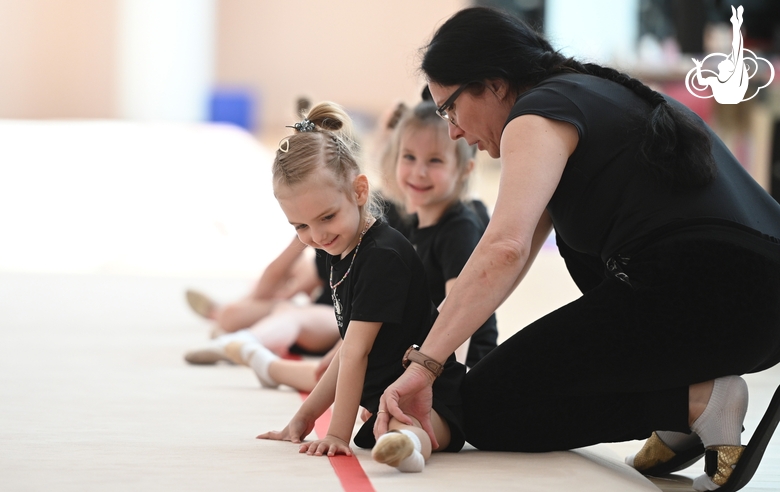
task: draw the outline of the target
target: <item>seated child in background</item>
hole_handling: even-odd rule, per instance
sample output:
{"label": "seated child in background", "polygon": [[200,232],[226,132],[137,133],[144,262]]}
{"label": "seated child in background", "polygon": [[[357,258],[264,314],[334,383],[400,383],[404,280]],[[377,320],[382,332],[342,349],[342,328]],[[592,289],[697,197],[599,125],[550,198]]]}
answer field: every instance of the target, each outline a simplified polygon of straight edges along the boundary
{"label": "seated child in background", "polygon": [[[394,219],[391,225],[404,233],[414,246],[424,265],[430,296],[436,306],[442,303],[480,239],[486,226],[474,211],[463,200],[474,164],[474,149],[461,140],[456,142],[448,138],[447,123],[436,114],[436,106],[430,101],[423,101],[411,110],[404,108],[399,121],[382,159],[382,167],[385,180],[384,197],[392,197],[402,203],[395,203],[385,198],[385,211],[389,211]],[[271,351],[257,346],[248,362],[264,387],[274,387],[285,384],[301,391],[312,391],[317,379],[309,362],[306,370],[294,362],[282,359]],[[494,314],[479,329],[455,354],[458,361],[472,367],[496,346],[498,333]],[[236,353],[239,349],[234,346],[228,348],[228,353]],[[407,214],[404,210],[416,210],[415,214]]]}
{"label": "seated child in background", "polygon": [[[324,257],[315,254],[315,262],[302,253],[308,247],[295,237],[280,255],[265,270],[252,293],[240,301],[221,307],[203,295],[193,291],[187,291],[187,297],[194,310],[205,317],[216,321],[219,335],[202,347],[185,354],[185,360],[193,364],[213,364],[221,360],[241,363],[224,350],[229,343],[238,341],[259,342],[274,352],[283,355],[289,351],[318,354],[322,354],[332,349],[340,338],[333,316],[332,300],[327,285]],[[301,292],[310,296],[317,295],[311,303],[297,303],[293,296]],[[315,363],[312,368],[315,372],[320,365]]]}

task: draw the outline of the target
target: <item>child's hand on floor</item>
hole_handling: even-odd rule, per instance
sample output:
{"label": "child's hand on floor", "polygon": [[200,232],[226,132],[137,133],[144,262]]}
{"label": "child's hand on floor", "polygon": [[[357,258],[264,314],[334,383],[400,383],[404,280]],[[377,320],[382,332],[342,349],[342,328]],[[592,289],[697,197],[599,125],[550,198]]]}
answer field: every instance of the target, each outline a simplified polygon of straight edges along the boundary
{"label": "child's hand on floor", "polygon": [[279,440],[288,441],[295,443],[301,443],[304,438],[310,434],[314,427],[314,419],[310,422],[305,419],[295,416],[282,431],[270,431],[257,436],[257,439]]}
{"label": "child's hand on floor", "polygon": [[299,452],[312,456],[319,456],[326,455],[330,457],[339,454],[343,454],[348,456],[352,456],[352,451],[347,442],[337,437],[328,434],[324,439],[314,441],[310,443],[305,443],[300,446]]}

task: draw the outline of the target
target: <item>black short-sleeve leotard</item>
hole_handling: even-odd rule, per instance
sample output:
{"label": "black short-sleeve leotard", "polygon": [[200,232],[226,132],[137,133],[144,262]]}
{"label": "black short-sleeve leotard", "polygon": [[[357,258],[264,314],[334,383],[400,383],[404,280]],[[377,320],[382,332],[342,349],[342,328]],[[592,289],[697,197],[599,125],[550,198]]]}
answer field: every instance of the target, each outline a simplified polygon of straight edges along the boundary
{"label": "black short-sleeve leotard", "polygon": [[315,249],[315,263],[318,276],[322,284],[322,290],[314,302],[318,304],[328,305],[332,306],[332,297],[329,285],[329,274],[327,262],[327,255],[324,251]]}
{"label": "black short-sleeve leotard", "polygon": [[[422,343],[430,330],[434,308],[429,294],[423,265],[413,247],[403,235],[384,222],[378,221],[370,227],[364,236],[347,278],[335,289],[334,306],[340,334],[344,338],[352,320],[383,323],[369,356],[361,399],[361,405],[375,415],[382,392],[404,372],[401,361],[409,345]],[[445,365],[445,372],[435,381],[433,407],[450,425],[452,440],[446,451],[458,451],[463,445],[463,433],[461,429],[459,387],[466,369],[451,356]],[[352,253],[343,258],[327,255],[328,264],[332,269],[334,284],[344,277],[352,262]],[[365,423],[354,439],[357,446],[369,448],[374,445],[373,418]]]}
{"label": "black short-sleeve leotard", "polygon": [[[424,265],[432,299],[437,307],[446,297],[445,284],[447,280],[458,277],[484,232],[486,226],[473,210],[460,201],[448,208],[436,224],[428,227],[419,228],[416,214],[412,216],[409,240],[414,246]],[[496,346],[498,333],[495,313],[472,335],[467,356],[467,366],[472,367]]]}

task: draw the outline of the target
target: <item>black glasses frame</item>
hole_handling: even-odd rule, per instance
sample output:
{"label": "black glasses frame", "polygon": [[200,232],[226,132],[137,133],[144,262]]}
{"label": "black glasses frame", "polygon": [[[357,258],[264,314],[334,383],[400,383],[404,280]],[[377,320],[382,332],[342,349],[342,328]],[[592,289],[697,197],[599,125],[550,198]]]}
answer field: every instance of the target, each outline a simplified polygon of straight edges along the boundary
{"label": "black glasses frame", "polygon": [[457,126],[455,122],[448,113],[448,111],[454,104],[456,100],[463,91],[470,85],[474,83],[473,81],[463,84],[451,94],[443,104],[437,108],[436,113],[440,117]]}

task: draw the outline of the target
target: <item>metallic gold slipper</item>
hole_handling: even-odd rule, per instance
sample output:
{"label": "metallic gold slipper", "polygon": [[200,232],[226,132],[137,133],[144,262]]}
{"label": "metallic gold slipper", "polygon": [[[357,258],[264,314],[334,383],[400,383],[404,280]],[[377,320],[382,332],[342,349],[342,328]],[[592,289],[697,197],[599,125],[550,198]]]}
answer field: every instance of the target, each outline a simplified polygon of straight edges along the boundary
{"label": "metallic gold slipper", "polygon": [[686,468],[702,458],[705,452],[703,445],[699,442],[698,444],[686,449],[675,452],[662,441],[654,431],[651,436],[645,443],[641,450],[635,455],[633,465],[636,470],[645,475],[654,476],[663,476]]}
{"label": "metallic gold slipper", "polygon": [[[725,450],[715,449],[711,451],[708,447],[706,461],[706,471],[710,478],[715,484],[721,473],[724,464],[728,469],[725,483],[715,490],[719,492],[732,492],[741,489],[750,481],[759,465],[768,444],[780,420],[780,387],[778,387],[763,417],[746,447],[740,446],[717,446],[713,448],[738,448],[734,450]],[[731,466],[736,463],[732,471]]]}
{"label": "metallic gold slipper", "polygon": [[713,446],[706,448],[705,455],[705,472],[712,482],[721,487],[726,484],[733,472],[736,465],[739,461],[746,447],[739,445],[723,445],[721,446]]}

